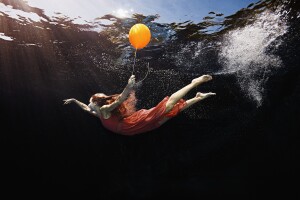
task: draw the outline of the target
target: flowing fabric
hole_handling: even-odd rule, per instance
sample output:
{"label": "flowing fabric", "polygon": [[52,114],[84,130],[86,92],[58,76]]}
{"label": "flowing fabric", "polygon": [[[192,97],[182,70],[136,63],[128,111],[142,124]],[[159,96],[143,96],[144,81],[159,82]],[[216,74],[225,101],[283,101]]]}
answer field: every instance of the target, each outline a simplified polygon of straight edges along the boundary
{"label": "flowing fabric", "polygon": [[171,118],[176,116],[182,109],[186,105],[186,101],[182,99],[176,104],[170,112],[165,113],[166,108],[166,104],[169,98],[168,95],[159,103],[154,107],[150,109],[142,109],[135,112],[131,115],[121,120],[116,116],[112,115],[109,119],[105,119],[101,117],[100,118],[104,127],[113,132],[124,135],[133,135],[145,132],[147,132],[159,127],[161,125],[159,122],[166,118]]}

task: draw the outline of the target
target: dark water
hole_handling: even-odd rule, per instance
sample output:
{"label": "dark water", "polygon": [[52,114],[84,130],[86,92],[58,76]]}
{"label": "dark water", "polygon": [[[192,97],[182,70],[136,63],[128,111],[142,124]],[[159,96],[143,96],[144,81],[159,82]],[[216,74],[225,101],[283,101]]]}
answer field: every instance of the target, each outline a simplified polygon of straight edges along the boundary
{"label": "dark water", "polygon": [[[45,196],[62,194],[66,196],[81,196],[85,198],[96,196],[100,198],[127,197],[141,199],[165,197],[235,197],[251,199],[298,195],[297,178],[299,167],[296,163],[299,155],[299,123],[300,81],[299,76],[300,48],[300,13],[298,1],[259,1],[228,16],[212,12],[199,23],[191,21],[168,23],[155,22],[158,16],[145,16],[139,13],[124,19],[109,15],[101,16],[92,23],[82,25],[76,24],[68,17],[48,18],[41,9],[30,7],[24,1],[2,0],[1,3],[13,9],[35,13],[45,20],[37,21],[24,18],[16,19],[0,10],[0,81],[1,141],[2,153],[1,157],[3,189],[13,195],[34,195],[40,193]],[[138,51],[136,73],[137,79],[142,79],[147,71],[146,62],[150,62],[150,72],[147,78],[136,90],[139,108],[150,108],[161,100],[202,74],[212,74],[214,80],[199,87],[188,94],[187,98],[193,97],[197,91],[206,92],[212,91],[217,93],[216,97],[207,99],[173,119],[157,130],[132,137],[120,136],[105,130],[98,119],[86,114],[74,105],[63,106],[63,99],[73,97],[86,103],[91,95],[97,92],[113,94],[121,91],[131,73],[133,61],[133,50],[126,35],[132,25],[139,22],[147,24],[152,32],[152,40],[146,48]],[[111,21],[110,25],[104,25],[102,20]],[[100,27],[102,31],[92,31]]]}

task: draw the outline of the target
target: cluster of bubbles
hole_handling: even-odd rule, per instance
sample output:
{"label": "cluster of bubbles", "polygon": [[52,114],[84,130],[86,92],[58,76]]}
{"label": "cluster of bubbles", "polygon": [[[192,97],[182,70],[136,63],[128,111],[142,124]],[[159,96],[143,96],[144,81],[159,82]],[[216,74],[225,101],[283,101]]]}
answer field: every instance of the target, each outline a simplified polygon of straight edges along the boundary
{"label": "cluster of bubbles", "polygon": [[[205,73],[209,73],[213,75],[220,75],[224,76],[229,75],[236,77],[240,88],[249,99],[255,102],[257,106],[261,106],[263,102],[265,84],[270,76],[279,68],[283,66],[282,60],[275,52],[282,42],[281,36],[287,33],[289,27],[285,16],[287,15],[282,6],[274,10],[266,9],[258,15],[255,15],[251,21],[245,26],[235,28],[225,33],[222,37],[212,41],[206,41],[192,42],[181,45],[178,51],[174,54],[166,52],[166,56],[174,60],[174,65],[185,70],[182,72],[195,76]],[[210,56],[212,52],[216,53],[217,60],[212,59],[215,56]]]}
{"label": "cluster of bubbles", "polygon": [[245,27],[236,29],[229,32],[224,36],[219,57],[223,67],[223,71],[221,73],[232,73],[236,75],[239,85],[248,97],[256,102],[258,106],[262,104],[264,91],[264,85],[273,70],[282,66],[282,62],[279,56],[275,55],[274,51],[280,44],[282,41],[278,38],[287,32],[288,28],[287,24],[282,15],[280,9],[276,10],[278,11],[272,12],[269,10],[264,11],[253,23],[245,26]]}

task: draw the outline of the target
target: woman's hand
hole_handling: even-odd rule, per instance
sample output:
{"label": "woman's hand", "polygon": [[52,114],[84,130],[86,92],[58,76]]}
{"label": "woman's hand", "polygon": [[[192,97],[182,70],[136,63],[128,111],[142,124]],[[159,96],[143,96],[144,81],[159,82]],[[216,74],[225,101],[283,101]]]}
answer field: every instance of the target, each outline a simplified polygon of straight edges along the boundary
{"label": "woman's hand", "polygon": [[70,99],[66,99],[62,101],[64,101],[64,105],[69,104],[76,101],[76,99],[72,98]]}
{"label": "woman's hand", "polygon": [[128,83],[129,87],[131,87],[132,88],[135,84],[135,75],[133,75],[129,78]]}

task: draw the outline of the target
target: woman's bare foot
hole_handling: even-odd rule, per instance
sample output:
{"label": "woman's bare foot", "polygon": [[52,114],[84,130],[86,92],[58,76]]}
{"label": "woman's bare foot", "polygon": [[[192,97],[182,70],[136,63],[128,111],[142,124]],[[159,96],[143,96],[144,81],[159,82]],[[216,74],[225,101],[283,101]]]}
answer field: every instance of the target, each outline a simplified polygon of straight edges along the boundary
{"label": "woman's bare foot", "polygon": [[199,84],[212,80],[212,76],[208,75],[203,75],[199,77],[192,80],[192,83],[194,83],[198,85]]}
{"label": "woman's bare foot", "polygon": [[202,93],[198,92],[196,95],[196,98],[199,98],[204,99],[208,97],[216,95],[216,93],[208,92],[210,93]]}

